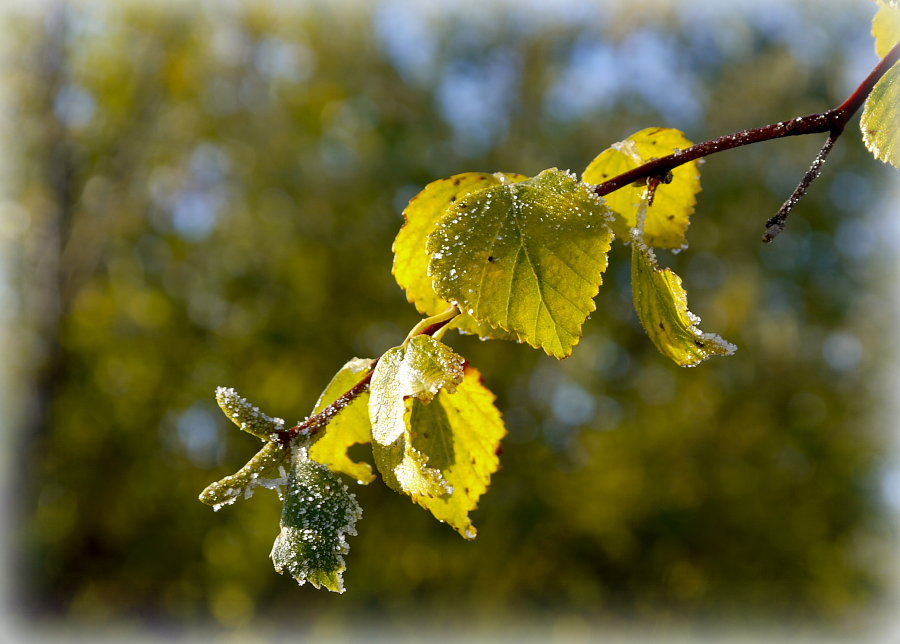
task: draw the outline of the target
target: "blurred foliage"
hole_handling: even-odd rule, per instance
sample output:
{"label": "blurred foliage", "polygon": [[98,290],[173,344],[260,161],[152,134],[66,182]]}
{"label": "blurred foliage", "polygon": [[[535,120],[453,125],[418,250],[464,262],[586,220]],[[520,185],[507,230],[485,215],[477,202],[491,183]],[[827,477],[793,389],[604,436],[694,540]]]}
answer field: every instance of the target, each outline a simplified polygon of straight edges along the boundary
{"label": "blurred foliage", "polygon": [[510,427],[499,471],[474,518],[480,534],[471,544],[380,483],[355,490],[365,513],[350,544],[345,596],[328,596],[273,573],[268,557],[281,505],[267,493],[215,514],[196,500],[205,484],[237,469],[257,446],[217,412],[212,394],[217,385],[233,386],[288,422],[306,415],[333,373],[351,356],[373,357],[399,342],[419,318],[391,276],[391,244],[407,200],[430,181],[465,171],[536,172],[548,166],[583,168],[599,151],[637,129],[655,125],[680,127],[694,141],[836,105],[873,63],[866,3],[779,3],[775,17],[752,10],[697,9],[702,3],[573,11],[473,6],[468,14],[400,1],[347,6],[322,2],[298,10],[260,4],[207,3],[196,8],[90,2],[10,19],[4,33],[20,43],[7,75],[15,93],[20,163],[16,204],[28,223],[16,261],[23,290],[19,328],[32,390],[17,443],[16,580],[24,616],[145,625],[293,626],[301,632],[372,615],[387,626],[414,612],[457,624],[460,608],[476,622],[519,611],[641,617],[659,614],[841,616],[866,607],[879,593],[883,511],[876,493],[884,438],[870,427],[887,313],[877,286],[883,249],[866,220],[877,206],[882,169],[847,135],[776,244],[759,245],[763,224],[799,180],[821,141],[801,139],[762,144],[709,159],[684,254],[660,253],[660,262],[677,269],[703,322],[740,346],[737,356],[683,371],[658,354],[641,329],[630,302],[628,248],[616,248],[585,335],[571,358],[560,363],[522,345],[446,336],[485,376]]}

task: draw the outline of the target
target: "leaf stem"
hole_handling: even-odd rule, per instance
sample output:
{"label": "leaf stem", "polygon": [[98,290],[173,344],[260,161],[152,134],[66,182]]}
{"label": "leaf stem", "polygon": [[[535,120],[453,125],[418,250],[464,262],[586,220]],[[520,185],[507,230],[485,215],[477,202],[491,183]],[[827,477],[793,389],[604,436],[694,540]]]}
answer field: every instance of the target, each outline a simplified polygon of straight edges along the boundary
{"label": "leaf stem", "polygon": [[[641,165],[595,186],[593,191],[600,196],[604,196],[642,179],[662,178],[673,169],[689,162],[723,151],[769,140],[791,136],[829,132],[829,138],[798,188],[782,209],[793,200],[794,205],[819,174],[824,159],[848,122],[864,103],[877,83],[900,58],[900,43],[897,43],[846,100],[838,106],[826,112],[797,117],[793,119],[742,131],[708,140]],[[787,212],[781,219],[782,229]],[[781,214],[781,209],[768,225]]]}
{"label": "leaf stem", "polygon": [[443,327],[451,320],[460,314],[459,308],[453,306],[442,313],[421,320],[409,333],[403,344],[405,346],[411,339],[417,335],[432,335],[438,330]]}
{"label": "leaf stem", "polygon": [[[301,434],[311,436],[317,433],[328,425],[332,419],[358,397],[368,390],[371,379],[379,359],[376,359],[358,382],[352,387],[319,412],[310,416],[303,421],[292,427],[276,433],[276,440],[282,444],[288,444],[296,437]],[[433,335],[461,313],[455,306],[442,313],[422,320],[411,331],[404,343],[408,342],[414,335]]]}

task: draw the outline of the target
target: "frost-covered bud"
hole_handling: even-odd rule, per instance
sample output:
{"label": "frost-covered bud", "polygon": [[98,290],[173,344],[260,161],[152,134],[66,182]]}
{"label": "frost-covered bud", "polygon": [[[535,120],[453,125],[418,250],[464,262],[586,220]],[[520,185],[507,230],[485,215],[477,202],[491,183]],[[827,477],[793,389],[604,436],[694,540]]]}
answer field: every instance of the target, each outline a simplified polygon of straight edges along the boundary
{"label": "frost-covered bud", "polygon": [[269,417],[236,392],[233,388],[217,387],[216,392],[216,399],[223,412],[241,429],[265,441],[270,440],[272,434],[284,430],[284,419]]}
{"label": "frost-covered bud", "polygon": [[268,442],[241,470],[210,485],[201,493],[199,499],[217,511],[226,505],[230,505],[240,498],[251,498],[256,488],[261,487],[274,490],[281,496],[281,487],[287,484],[287,473],[285,469],[290,451],[286,446],[276,442]]}

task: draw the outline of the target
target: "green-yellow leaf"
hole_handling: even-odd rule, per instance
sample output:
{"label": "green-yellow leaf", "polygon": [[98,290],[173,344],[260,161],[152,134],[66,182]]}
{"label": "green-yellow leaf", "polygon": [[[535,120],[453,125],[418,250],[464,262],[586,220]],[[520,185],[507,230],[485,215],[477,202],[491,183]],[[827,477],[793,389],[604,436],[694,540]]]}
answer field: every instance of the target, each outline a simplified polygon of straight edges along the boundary
{"label": "green-yellow leaf", "polygon": [[428,457],[428,465],[440,471],[443,478],[452,489],[451,494],[440,497],[420,497],[415,501],[428,510],[439,520],[446,522],[467,540],[475,538],[476,530],[468,515],[477,508],[479,497],[487,491],[491,475],[497,470],[499,463],[498,452],[500,441],[506,433],[501,415],[494,405],[494,395],[483,385],[480,372],[467,365],[464,379],[455,392],[441,391],[433,402],[427,405],[415,400],[413,404],[411,423],[414,434],[413,446]]}
{"label": "green-yellow leaf", "polygon": [[413,336],[407,344],[389,350],[379,359],[370,384],[369,413],[372,425],[373,451],[375,462],[386,484],[394,490],[409,495],[414,501],[422,496],[433,497],[446,495],[448,488],[439,471],[428,466],[426,457],[413,447],[413,437],[409,418],[414,399],[429,403],[440,390],[453,391],[463,379],[464,360],[445,345],[426,335]]}
{"label": "green-yellow leaf", "polygon": [[697,326],[701,320],[688,310],[687,297],[679,276],[669,269],[660,269],[653,251],[640,238],[635,237],[632,242],[632,287],[634,304],[640,320],[650,338],[659,351],[680,366],[695,366],[712,356],[733,354],[736,347],[715,334],[703,333]]}
{"label": "green-yellow leaf", "polygon": [[335,592],[344,593],[342,574],[346,568],[343,556],[350,550],[345,535],[356,535],[355,524],[363,513],[357,501],[337,475],[321,464],[309,459],[305,449],[300,448],[295,454],[287,484],[281,521],[281,530],[275,541],[270,555],[277,573],[289,572],[301,586],[307,581],[317,588],[324,587]]}
{"label": "green-yellow leaf", "polygon": [[[652,207],[648,208],[644,231],[646,243],[651,246],[667,248],[682,248],[686,246],[686,232],[696,204],[696,195],[700,190],[699,162],[693,161],[672,170],[672,180],[669,184],[662,183],[657,186]],[[582,178],[585,183],[592,184],[602,183],[653,159],[663,157],[694,145],[677,129],[655,127],[642,130],[615,144],[596,157],[586,169]],[[645,185],[631,186],[621,188],[605,197],[607,205],[616,214],[612,228],[621,238],[628,239],[630,229],[638,225],[637,214],[646,189]]]}
{"label": "green-yellow leaf", "polygon": [[[352,445],[370,443],[372,439],[371,426],[368,413],[369,392],[363,392],[330,421],[326,428],[313,436],[313,443],[309,449],[310,459],[323,464],[333,471],[343,473],[362,483],[368,483],[375,479],[370,464],[356,462],[349,458],[348,450]],[[347,362],[334,377],[320,397],[312,413],[318,413],[358,383],[372,367],[373,360],[356,358]]]}
{"label": "green-yellow leaf", "polygon": [[865,103],[860,125],[866,147],[879,160],[900,168],[900,63],[892,67],[876,84]]}
{"label": "green-yellow leaf", "polygon": [[878,0],[879,9],[873,20],[872,33],[875,39],[876,54],[883,59],[900,40],[900,9],[896,2],[886,2],[882,0]]}
{"label": "green-yellow leaf", "polygon": [[572,176],[554,168],[526,181],[500,185],[463,197],[449,207],[428,240],[427,249],[431,257],[429,272],[439,295],[480,321],[516,334],[521,339],[555,357],[566,357],[580,338],[584,321],[595,308],[593,299],[597,294],[607,262],[607,255],[613,235],[607,224],[610,215],[600,199],[585,185]]}
{"label": "green-yellow leaf", "polygon": [[284,429],[284,419],[270,417],[262,412],[255,406],[237,393],[233,388],[218,387],[215,393],[217,402],[228,418],[244,431],[249,433],[264,441],[270,440],[272,434]]}
{"label": "green-yellow leaf", "polygon": [[[399,232],[392,247],[394,254],[393,273],[397,282],[406,292],[408,300],[415,305],[419,312],[431,316],[446,310],[452,305],[435,293],[428,271],[429,257],[426,251],[426,240],[447,209],[461,198],[488,188],[506,183],[515,183],[527,180],[527,176],[514,173],[472,173],[460,174],[428,184],[419,194],[412,198],[404,212],[405,223]],[[474,320],[471,316],[464,314],[454,319],[453,326],[462,332],[490,339],[518,340],[517,336]]]}
{"label": "green-yellow leaf", "polygon": [[429,256],[426,251],[426,241],[447,208],[468,195],[508,182],[518,182],[528,179],[524,175],[505,173],[490,174],[469,172],[429,183],[421,192],[411,199],[404,213],[405,222],[394,241],[392,249],[394,254],[393,273],[397,282],[406,292],[408,300],[415,305],[419,312],[429,316],[436,315],[450,308],[450,304],[435,293],[428,271]]}
{"label": "green-yellow leaf", "polygon": [[280,495],[281,487],[287,483],[287,473],[284,467],[290,453],[288,447],[276,442],[267,442],[259,452],[242,468],[236,473],[209,485],[200,495],[199,500],[217,510],[224,506],[232,504],[239,498],[251,498],[257,486],[276,490]]}
{"label": "green-yellow leaf", "polygon": [[[895,64],[875,85],[865,103],[860,125],[865,145],[877,159],[900,168],[900,114],[900,64]],[[876,53],[882,57],[886,56],[900,40],[900,8],[896,2],[892,1],[877,0],[880,8],[873,20],[872,33],[875,38]]]}

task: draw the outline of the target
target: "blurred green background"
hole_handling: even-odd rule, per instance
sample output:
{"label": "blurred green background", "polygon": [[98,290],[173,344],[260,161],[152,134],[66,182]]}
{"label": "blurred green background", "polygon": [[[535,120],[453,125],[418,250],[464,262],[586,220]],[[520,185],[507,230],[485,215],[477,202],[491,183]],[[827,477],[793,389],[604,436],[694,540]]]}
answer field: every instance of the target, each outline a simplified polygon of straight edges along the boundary
{"label": "blurred green background", "polygon": [[519,616],[641,622],[688,618],[827,624],[866,614],[889,586],[890,510],[898,477],[884,476],[890,442],[879,412],[888,352],[883,339],[891,326],[884,282],[891,265],[885,235],[873,222],[884,217],[889,171],[864,152],[854,123],[776,244],[759,243],[764,224],[794,187],[821,143],[817,136],[767,143],[709,158],[686,253],[658,255],[681,274],[704,327],[739,345],[736,356],[681,370],[659,355],[643,334],[630,303],[629,250],[617,243],[595,312],[573,357],[560,363],[524,346],[448,335],[448,341],[483,372],[510,427],[499,472],[475,516],[479,537],[471,544],[378,482],[356,490],[365,513],[351,542],[343,597],[304,587],[274,573],[267,553],[278,530],[279,501],[265,492],[216,514],[195,499],[204,485],[239,468],[258,446],[219,413],[212,395],[216,385],[234,386],[269,413],[292,420],[305,416],[332,375],[350,356],[375,357],[400,341],[419,318],[391,277],[391,245],[407,201],[429,181],[465,171],[537,172],[548,166],[580,170],[609,144],[651,124],[678,127],[696,141],[839,104],[876,62],[868,30],[875,6],[868,2],[468,2],[445,4],[388,0],[375,3],[47,3],[5,15],[14,168],[2,208],[6,321],[16,334],[4,357],[9,376],[9,534],[15,611],[22,622],[89,628],[112,623],[167,634],[193,628],[288,629],[302,635],[374,621],[386,629],[414,618],[450,628]]}

